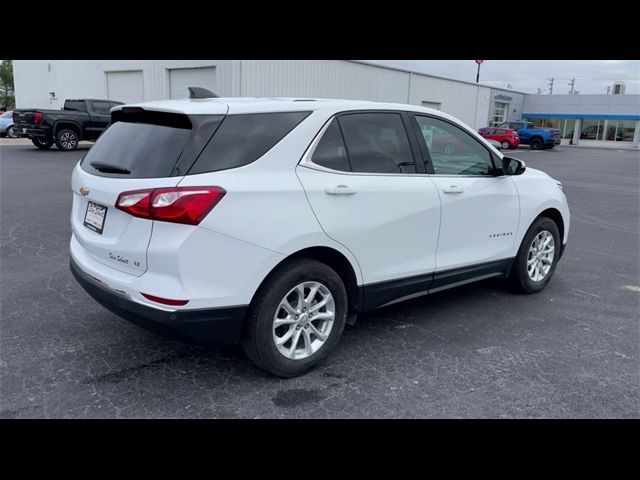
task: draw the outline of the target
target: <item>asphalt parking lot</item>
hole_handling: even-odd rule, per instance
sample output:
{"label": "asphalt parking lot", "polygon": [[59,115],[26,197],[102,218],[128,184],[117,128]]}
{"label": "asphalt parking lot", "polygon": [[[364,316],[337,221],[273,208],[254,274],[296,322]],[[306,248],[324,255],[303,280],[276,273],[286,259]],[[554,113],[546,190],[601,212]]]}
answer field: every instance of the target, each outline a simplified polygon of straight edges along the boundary
{"label": "asphalt parking lot", "polygon": [[639,205],[640,154],[636,151],[560,147],[552,151],[517,150],[513,155],[563,181],[572,211],[570,243],[547,290],[533,296],[511,294],[500,280],[489,280],[375,311],[347,329],[338,349],[324,364],[302,377],[284,380],[269,376],[249,362],[238,348],[207,349],[166,339],[133,326],[99,306],[77,284],[68,269],[69,218],[71,201],[69,178],[73,166],[89,146],[82,145],[77,152],[40,151],[29,145],[0,146],[1,317],[0,322],[0,418],[379,418],[583,418],[640,417],[640,284]]}

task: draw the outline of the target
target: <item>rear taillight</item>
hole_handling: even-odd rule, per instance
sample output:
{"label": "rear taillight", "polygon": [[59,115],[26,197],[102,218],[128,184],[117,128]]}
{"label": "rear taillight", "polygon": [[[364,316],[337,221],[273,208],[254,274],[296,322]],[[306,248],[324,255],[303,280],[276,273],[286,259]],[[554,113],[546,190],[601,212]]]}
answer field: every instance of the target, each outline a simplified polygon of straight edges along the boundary
{"label": "rear taillight", "polygon": [[116,208],[137,217],[154,220],[193,225],[198,225],[226,194],[225,190],[220,187],[174,187],[128,191],[120,194],[116,202]]}
{"label": "rear taillight", "polygon": [[41,124],[43,120],[43,114],[40,112],[35,112],[34,116],[34,120],[35,124]]}

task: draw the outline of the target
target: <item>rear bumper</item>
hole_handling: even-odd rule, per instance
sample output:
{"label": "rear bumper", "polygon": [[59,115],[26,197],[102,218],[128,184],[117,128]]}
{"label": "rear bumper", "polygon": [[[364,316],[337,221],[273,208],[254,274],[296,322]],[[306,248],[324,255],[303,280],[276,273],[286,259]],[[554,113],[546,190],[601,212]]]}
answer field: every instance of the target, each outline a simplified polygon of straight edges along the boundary
{"label": "rear bumper", "polygon": [[48,127],[39,126],[35,125],[27,125],[15,124],[17,130],[19,135],[23,137],[33,138],[35,137],[39,138],[48,139],[52,136],[50,134],[51,129]]}
{"label": "rear bumper", "polygon": [[103,284],[82,270],[71,257],[70,268],[75,278],[90,296],[113,313],[143,328],[171,337],[206,345],[222,345],[235,344],[240,341],[243,323],[248,306],[237,306],[207,309],[201,309],[168,311],[153,308],[134,301],[127,295],[114,290]]}

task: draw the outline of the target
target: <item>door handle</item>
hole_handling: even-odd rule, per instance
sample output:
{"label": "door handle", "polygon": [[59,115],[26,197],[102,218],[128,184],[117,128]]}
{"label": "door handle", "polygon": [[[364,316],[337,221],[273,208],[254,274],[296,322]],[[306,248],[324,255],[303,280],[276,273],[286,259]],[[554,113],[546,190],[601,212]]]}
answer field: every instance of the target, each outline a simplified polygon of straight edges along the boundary
{"label": "door handle", "polygon": [[355,189],[350,188],[346,185],[337,185],[339,186],[331,187],[326,187],[325,189],[325,193],[329,195],[352,195],[356,193]]}
{"label": "door handle", "polygon": [[443,192],[449,194],[454,194],[463,193],[465,189],[457,185],[451,185],[443,187]]}

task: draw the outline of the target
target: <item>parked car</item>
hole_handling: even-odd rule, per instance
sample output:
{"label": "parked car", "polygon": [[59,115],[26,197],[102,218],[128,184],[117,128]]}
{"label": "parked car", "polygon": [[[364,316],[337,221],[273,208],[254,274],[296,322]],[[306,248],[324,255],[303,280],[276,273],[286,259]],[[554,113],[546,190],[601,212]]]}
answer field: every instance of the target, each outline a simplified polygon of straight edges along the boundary
{"label": "parked car", "polygon": [[498,150],[502,150],[503,148],[502,144],[499,142],[495,140],[491,139],[485,139],[489,144]]}
{"label": "parked car", "polygon": [[521,144],[525,145],[529,145],[531,149],[536,150],[553,148],[561,143],[561,135],[559,129],[547,128],[536,128],[532,122],[522,121],[516,122],[507,122],[500,125],[499,128],[509,128],[517,131]]}
{"label": "parked car", "polygon": [[5,136],[11,138],[15,138],[18,136],[13,120],[12,111],[6,111],[0,115],[0,136]]}
{"label": "parked car", "polygon": [[35,146],[41,149],[48,149],[55,143],[59,150],[75,150],[78,146],[79,142],[83,140],[95,141],[110,124],[110,109],[123,103],[109,100],[79,99],[81,100],[66,100],[62,110],[33,109],[18,109],[13,111],[13,118],[18,134],[30,138]]}
{"label": "parked car", "polygon": [[[185,338],[207,344],[239,343],[255,364],[276,375],[287,377],[303,373],[326,357],[337,345],[346,324],[362,312],[489,277],[504,277],[521,292],[536,293],[548,285],[568,240],[570,213],[560,182],[490,148],[486,140],[451,116],[418,106],[347,100],[214,98],[196,100],[170,100],[114,107],[111,126],[73,169],[70,262],[74,277],[93,298],[119,316],[155,330],[172,331]],[[467,153],[457,155],[433,151],[433,130],[455,137]]]}
{"label": "parked car", "polygon": [[520,143],[520,139],[517,132],[510,128],[487,127],[479,130],[479,134],[486,139],[494,140],[500,143],[502,149],[515,149]]}

